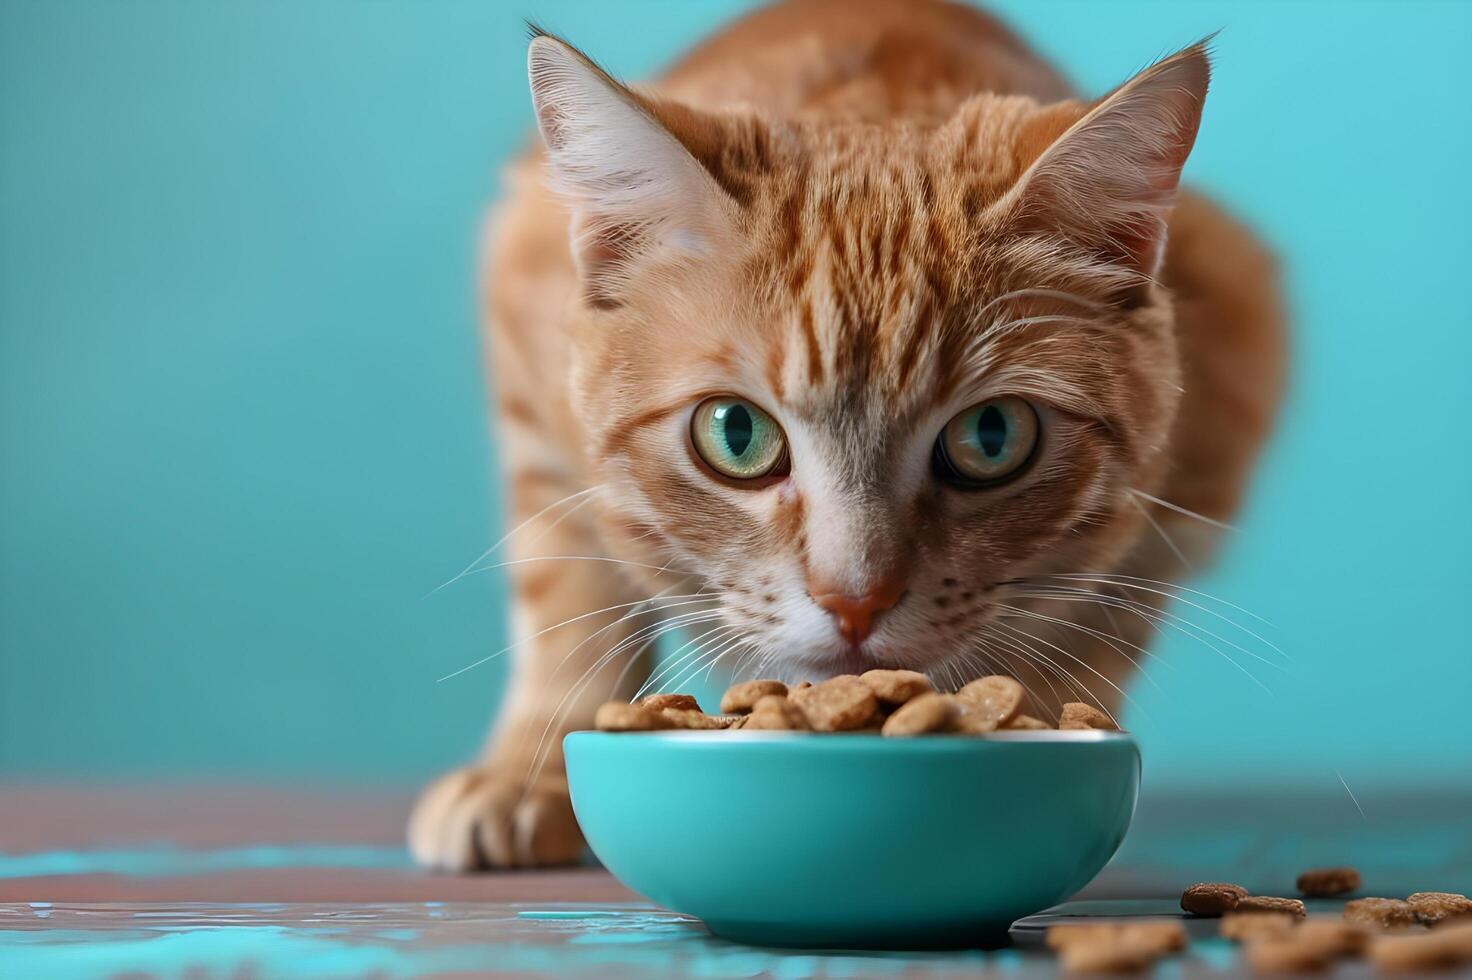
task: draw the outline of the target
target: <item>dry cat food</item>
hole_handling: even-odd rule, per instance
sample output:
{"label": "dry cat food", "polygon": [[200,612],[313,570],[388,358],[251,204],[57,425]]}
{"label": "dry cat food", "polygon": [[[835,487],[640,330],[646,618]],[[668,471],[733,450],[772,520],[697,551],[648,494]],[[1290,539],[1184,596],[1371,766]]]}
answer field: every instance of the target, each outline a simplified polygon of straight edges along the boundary
{"label": "dry cat food", "polygon": [[1445,970],[1472,964],[1472,923],[1457,922],[1417,934],[1389,936],[1374,939],[1368,947],[1367,956],[1381,970],[1388,973],[1404,973]]}
{"label": "dry cat food", "polygon": [[1281,937],[1294,929],[1297,920],[1291,915],[1277,911],[1272,912],[1231,912],[1222,917],[1218,932],[1223,938],[1239,942],[1249,942],[1262,939]]}
{"label": "dry cat food", "polygon": [[[1304,903],[1296,899],[1252,895],[1247,888],[1231,883],[1204,882],[1189,886],[1181,897],[1181,909],[1196,917],[1221,917],[1220,935],[1239,944],[1245,965],[1256,975],[1298,975],[1331,971],[1340,959],[1364,957],[1384,974],[1400,974],[1443,971],[1472,966],[1472,900],[1458,893],[1418,892],[1405,899],[1367,898],[1347,902],[1341,917],[1306,917]],[[1180,920],[1093,919],[1055,924],[1046,931],[1046,946],[1058,954],[1060,967],[1067,973],[1131,974],[1149,971],[1161,957],[1187,949],[1187,937]],[[1344,894],[1360,887],[1360,874],[1350,867],[1307,870],[1297,879],[1299,890],[1310,897]]]}
{"label": "dry cat food", "polygon": [[1303,901],[1296,899],[1277,897],[1247,895],[1238,901],[1235,911],[1239,913],[1251,913],[1255,912],[1281,914],[1296,919],[1304,919],[1307,913]]}
{"label": "dry cat food", "polygon": [[1343,913],[1345,920],[1354,923],[1386,929],[1405,928],[1421,924],[1414,908],[1405,900],[1377,897],[1369,897],[1346,902]]}
{"label": "dry cat food", "polygon": [[1220,916],[1235,909],[1239,901],[1248,895],[1248,890],[1236,884],[1220,883],[1199,883],[1189,887],[1183,892],[1180,902],[1181,908],[1188,913],[1204,916]]}
{"label": "dry cat food", "polygon": [[1300,900],[1287,898],[1251,895],[1248,890],[1238,885],[1227,883],[1198,883],[1187,888],[1182,894],[1180,903],[1183,910],[1198,916],[1215,917],[1235,913],[1263,913],[1299,918],[1306,916],[1306,908]]}
{"label": "dry cat food", "polygon": [[1312,869],[1299,874],[1296,883],[1297,890],[1303,895],[1312,898],[1328,898],[1348,894],[1359,888],[1361,884],[1361,877],[1356,869],[1348,867]]}
{"label": "dry cat food", "polygon": [[1415,912],[1419,921],[1424,925],[1431,926],[1454,922],[1472,922],[1472,900],[1461,894],[1441,892],[1417,892],[1405,899]]}
{"label": "dry cat food", "polygon": [[[1243,945],[1243,956],[1254,972],[1261,975],[1296,974],[1329,970],[1339,958],[1365,956],[1384,973],[1408,973],[1443,970],[1472,965],[1472,900],[1461,894],[1445,892],[1417,892],[1405,899],[1366,897],[1345,902],[1341,918],[1306,918],[1302,901],[1253,895],[1240,886],[1224,883],[1201,883],[1187,888],[1181,899],[1182,909],[1199,916],[1221,915],[1220,935]],[[1341,895],[1359,888],[1362,878],[1352,867],[1308,870],[1297,878],[1298,890],[1311,897]]]}
{"label": "dry cat food", "polygon": [[1185,931],[1179,922],[1170,920],[1116,921],[1062,923],[1049,927],[1045,944],[1059,953],[1061,964],[1065,971],[1076,973],[1128,973],[1147,969],[1163,956],[1184,950],[1188,944]]}
{"label": "dry cat food", "polygon": [[[936,692],[924,674],[907,670],[875,669],[860,675],[840,675],[816,684],[805,682],[791,686],[769,678],[742,682],[729,687],[721,699],[719,715],[705,715],[694,697],[687,694],[653,694],[632,702],[610,702],[600,707],[595,717],[595,728],[610,732],[739,729],[773,731],[878,732],[895,738],[947,733],[982,734],[998,731],[1053,730],[1053,725],[1020,711],[1026,697],[1022,684],[1012,677],[996,675],[974,680],[953,694]],[[1063,704],[1057,729],[1117,730],[1108,714],[1085,703]]]}

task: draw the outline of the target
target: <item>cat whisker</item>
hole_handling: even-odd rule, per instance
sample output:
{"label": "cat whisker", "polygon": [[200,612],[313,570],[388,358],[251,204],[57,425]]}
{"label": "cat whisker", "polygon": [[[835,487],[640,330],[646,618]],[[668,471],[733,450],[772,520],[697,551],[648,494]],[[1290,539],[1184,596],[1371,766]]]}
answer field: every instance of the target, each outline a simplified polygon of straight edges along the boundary
{"label": "cat whisker", "polygon": [[[1139,710],[1138,704],[1119,686],[1088,663],[1062,647],[1037,635],[1029,633],[1006,621],[1009,617],[1005,615],[997,620],[997,625],[1012,632],[1018,633],[1034,641],[1039,642],[1074,661],[1104,682],[1118,694],[1122,700]],[[1015,609],[1012,615],[1047,622],[1026,610]],[[1113,718],[1112,712],[1105,708],[1105,713],[1110,715],[1117,726],[1119,721]]]}
{"label": "cat whisker", "polygon": [[[1121,588],[1129,588],[1163,597],[1200,611],[1221,621],[1264,645],[1285,659],[1291,659],[1280,647],[1250,628],[1215,610],[1169,591],[1142,585],[1124,585],[1100,579],[1094,579],[1071,576],[1071,581],[1092,581],[1098,584],[1109,585]],[[1232,607],[1249,616],[1253,614],[1238,607]],[[1135,600],[1122,599],[1121,601],[1134,602]],[[1224,605],[1232,606],[1224,601]],[[1092,590],[1080,589],[1086,592]],[[1254,617],[1261,621],[1261,617]]]}
{"label": "cat whisker", "polygon": [[1144,505],[1136,497],[1132,496],[1129,499],[1181,563],[1187,571],[1192,571],[1192,564],[1176,543]]}
{"label": "cat whisker", "polygon": [[[713,601],[713,596],[696,593],[692,599],[671,602],[657,607],[651,607],[647,610],[632,609],[616,621],[607,625],[576,645],[563,656],[549,677],[555,677],[570,660],[589,642],[606,631],[647,612],[659,614],[663,619],[666,610]],[[645,629],[658,625],[661,619],[640,629]],[[686,610],[687,614],[710,610]]]}
{"label": "cat whisker", "polygon": [[[1022,657],[1024,661],[1037,667],[1041,676],[1045,678],[1044,669],[1070,688],[1070,697],[1090,701],[1094,700],[1086,687],[1066,668],[1027,641],[1033,639],[1030,634],[1022,634],[1020,630],[1015,630],[1016,636],[1004,636],[995,632],[990,633],[989,639],[1003,646],[1003,652],[1010,651]],[[1049,683],[1050,688],[1057,698],[1056,689]],[[1062,704],[1064,699],[1058,699],[1058,705]]]}
{"label": "cat whisker", "polygon": [[[1046,617],[1057,620],[1058,624],[1068,626],[1096,637],[1126,658],[1145,674],[1141,665],[1115,644],[1123,644],[1170,670],[1174,669],[1168,662],[1146,648],[1125,639],[1116,632],[1112,634],[1089,626],[1059,617]],[[1082,595],[1060,595],[1055,592],[1017,592],[1018,598],[1036,598],[1062,601],[1066,600],[1088,602],[1088,598]],[[1105,612],[1113,606],[1112,597],[1103,597],[1094,592],[1088,595],[1097,598],[1100,612]],[[1155,623],[1141,616],[1143,621],[1155,628]],[[1027,610],[1037,615],[1046,615],[1033,610]],[[1130,609],[1138,615],[1140,610]]]}
{"label": "cat whisker", "polygon": [[[424,598],[434,595],[472,573],[480,563],[493,554],[515,535],[532,523],[559,506],[575,499],[587,497],[601,488],[601,483],[568,495],[548,505],[526,519],[506,533],[469,564],[459,573],[426,594]],[[588,501],[584,499],[576,506],[580,507]]]}
{"label": "cat whisker", "polygon": [[[1056,712],[1066,700],[1060,696],[1050,677],[1051,671],[1046,670],[1043,666],[1035,663],[1031,665],[1040,680],[1048,686],[1052,700],[1050,704]],[[1018,678],[1019,682],[1023,684],[1024,689],[1035,704],[1043,705],[1041,698],[1024,679]],[[991,654],[997,655],[988,641],[994,637],[983,636],[978,638],[981,646]],[[1005,663],[1008,659],[1002,654]],[[1019,673],[1014,669],[1012,673]]]}
{"label": "cat whisker", "polygon": [[[686,641],[659,670],[651,675],[634,693],[632,700],[636,700],[651,692],[660,690],[659,685],[664,678],[673,676],[688,662],[693,658],[698,659],[707,644],[695,641]],[[718,633],[714,640],[710,641],[711,646],[723,641],[737,629],[733,626],[725,625],[701,635],[701,641],[713,633]],[[681,655],[681,651],[693,643],[697,643],[689,652]]]}
{"label": "cat whisker", "polygon": [[557,705],[543,730],[535,753],[533,766],[529,767],[527,784],[531,785],[539,774],[551,749],[548,740],[549,733],[562,728],[567,713],[595,676],[621,653],[642,642],[637,652],[629,659],[631,665],[663,634],[684,625],[711,621],[719,617],[719,613],[698,611],[662,621],[620,641],[596,660],[567,691]]}
{"label": "cat whisker", "polygon": [[[1063,573],[1040,576],[1042,577],[1095,582],[1112,585],[1119,588],[1141,588],[1129,583],[1142,583],[1192,595],[1218,603],[1257,620],[1267,626],[1272,627],[1273,623],[1250,610],[1207,592],[1166,581],[1125,574],[1102,572],[1081,572],[1079,573]],[[1174,593],[1166,593],[1173,597]]]}
{"label": "cat whisker", "polygon": [[[615,604],[567,619],[522,638],[515,642],[437,679],[436,683],[444,682],[476,668],[525,644],[545,634],[591,617],[623,608],[633,607],[633,612],[638,613],[638,607],[647,606],[653,599],[647,598],[631,602]],[[670,596],[671,604],[657,607],[661,609],[708,600],[709,597],[703,596],[698,593],[692,593],[681,596]],[[608,625],[605,630],[623,620],[619,619]],[[580,647],[573,647],[575,651]]]}
{"label": "cat whisker", "polygon": [[[1023,677],[1015,677],[1018,672],[1004,655],[1001,660],[1010,667],[1009,673],[1017,679],[1032,702],[1039,705],[1044,704],[1036,693]],[[967,663],[976,662],[979,666],[979,670],[984,673],[991,673],[995,672],[988,662],[976,652],[969,652],[963,655]],[[1056,704],[1064,703],[1058,698],[1056,689],[1043,671],[1038,668],[1037,673],[1048,686]],[[978,636],[977,641],[979,650],[985,650],[989,655],[994,653],[985,636]]]}
{"label": "cat whisker", "polygon": [[[1225,659],[1266,692],[1272,694],[1271,690],[1255,675],[1235,659],[1206,639],[1192,631],[1198,631],[1243,653],[1267,665],[1283,670],[1282,666],[1199,625],[1163,610],[1154,609],[1138,602],[1133,609],[1140,616],[1155,619],[1185,636],[1203,644]],[[1096,592],[1086,595],[1052,595],[1038,594],[1033,597],[1053,601],[1070,601],[1103,604],[1122,601],[1109,597],[1099,596]]]}
{"label": "cat whisker", "polygon": [[688,665],[672,683],[671,687],[676,691],[682,686],[690,681],[704,669],[708,672],[726,653],[739,648],[746,642],[746,638],[738,632],[724,638],[718,645],[702,653],[692,664]]}
{"label": "cat whisker", "polygon": [[[499,569],[540,562],[561,561],[583,561],[605,563],[640,568],[662,573],[671,570],[672,562],[662,566],[599,555],[592,556],[572,555],[556,555],[554,556],[535,556],[505,561],[479,567],[466,574],[474,575]],[[695,576],[697,573],[683,569],[675,568],[678,573]]]}
{"label": "cat whisker", "polygon": [[1109,647],[1132,664],[1135,668],[1151,685],[1159,690],[1159,685],[1142,664],[1119,647],[1116,643],[1123,643],[1150,659],[1163,663],[1158,657],[1141,647],[1117,637],[1112,637],[1098,630],[1070,620],[1016,607],[1001,605],[1000,608],[1016,613],[1021,613],[1039,621],[1051,623],[1055,625],[1074,629],[1099,639]]}
{"label": "cat whisker", "polygon": [[1235,533],[1238,529],[1235,526],[1201,514],[1137,489],[1130,488],[1128,492],[1137,497],[1164,508],[1194,519],[1213,527]]}

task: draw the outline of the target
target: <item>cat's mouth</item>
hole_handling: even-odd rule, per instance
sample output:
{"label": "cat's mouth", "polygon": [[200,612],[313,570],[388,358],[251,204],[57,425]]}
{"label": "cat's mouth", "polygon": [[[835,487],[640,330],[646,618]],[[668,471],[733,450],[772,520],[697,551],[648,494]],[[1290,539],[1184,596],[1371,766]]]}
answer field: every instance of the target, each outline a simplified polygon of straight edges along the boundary
{"label": "cat's mouth", "polygon": [[897,651],[885,644],[881,645],[867,640],[857,645],[847,644],[820,651],[811,652],[799,658],[801,665],[819,676],[816,680],[843,674],[857,675],[873,669],[899,669],[924,670],[933,664],[927,663],[927,658],[917,655],[914,650]]}

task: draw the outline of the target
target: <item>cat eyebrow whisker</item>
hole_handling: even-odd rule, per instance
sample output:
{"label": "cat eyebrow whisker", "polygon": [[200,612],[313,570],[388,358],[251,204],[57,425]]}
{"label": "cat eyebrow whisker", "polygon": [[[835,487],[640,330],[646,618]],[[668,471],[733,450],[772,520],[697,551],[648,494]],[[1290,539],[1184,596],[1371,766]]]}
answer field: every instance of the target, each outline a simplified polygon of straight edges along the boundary
{"label": "cat eyebrow whisker", "polygon": [[1062,314],[1038,314],[995,323],[988,326],[970,342],[968,354],[972,355],[1001,335],[1034,325],[1048,323],[1055,323],[1093,326],[1095,321],[1080,317]]}
{"label": "cat eyebrow whisker", "polygon": [[977,310],[975,315],[983,314],[995,306],[1010,300],[1031,297],[1053,299],[1078,305],[1094,311],[1102,311],[1108,309],[1108,304],[1087,298],[1069,291],[1047,287],[1023,287],[999,294]]}

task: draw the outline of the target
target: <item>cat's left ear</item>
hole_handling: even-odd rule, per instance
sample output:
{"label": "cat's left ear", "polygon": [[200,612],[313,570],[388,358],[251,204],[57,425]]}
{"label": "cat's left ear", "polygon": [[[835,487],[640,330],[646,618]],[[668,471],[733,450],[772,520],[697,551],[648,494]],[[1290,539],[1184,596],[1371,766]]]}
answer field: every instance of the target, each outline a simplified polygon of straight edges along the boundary
{"label": "cat's left ear", "polygon": [[698,114],[683,107],[656,105],[618,82],[576,49],[555,37],[539,34],[531,40],[528,53],[529,82],[539,128],[548,153],[548,169],[552,187],[572,209],[573,249],[587,298],[593,305],[616,305],[635,264],[651,259],[675,262],[717,254],[728,231],[734,202],[659,114],[659,110],[705,137]]}
{"label": "cat's left ear", "polygon": [[1196,138],[1211,72],[1205,40],[1151,66],[1088,109],[1036,158],[1007,197],[1020,221],[1044,233],[1058,234],[1096,259],[1134,278],[1154,278],[1162,258],[1168,217],[1183,166]]}

